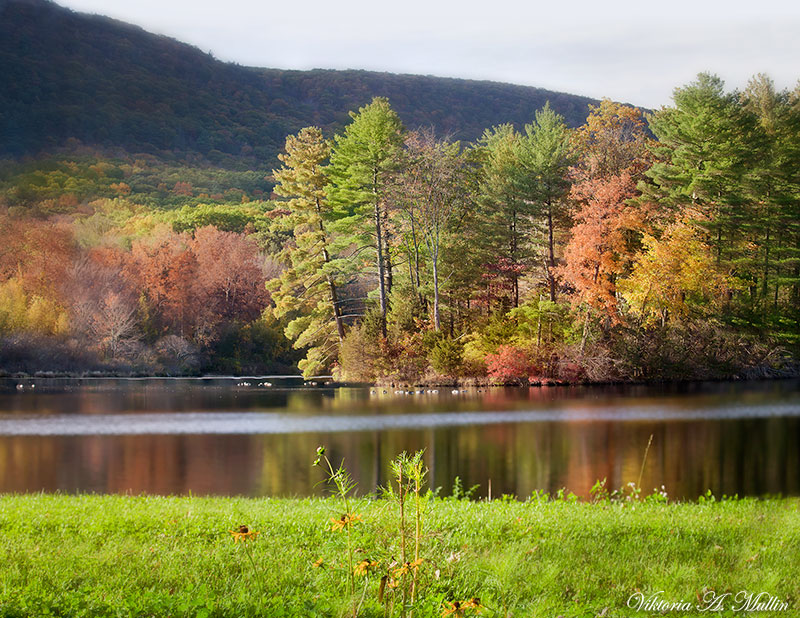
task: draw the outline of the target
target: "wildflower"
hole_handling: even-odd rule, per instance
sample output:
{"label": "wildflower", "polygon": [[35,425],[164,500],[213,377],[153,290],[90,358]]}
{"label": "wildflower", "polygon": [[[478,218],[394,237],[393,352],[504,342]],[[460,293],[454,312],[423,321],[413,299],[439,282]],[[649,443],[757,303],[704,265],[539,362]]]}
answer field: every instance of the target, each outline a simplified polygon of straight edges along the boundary
{"label": "wildflower", "polygon": [[324,446],[319,446],[316,451],[316,458],[313,465],[315,466],[319,466],[321,462],[322,457],[324,457],[326,452]]}
{"label": "wildflower", "polygon": [[319,568],[323,566],[324,564],[323,560],[324,559],[320,558],[312,564],[312,567],[315,568]]}
{"label": "wildflower", "polygon": [[254,540],[259,533],[259,532],[249,529],[249,527],[245,525],[241,525],[237,530],[229,530],[229,532],[236,543],[240,541],[245,542],[249,540]]}
{"label": "wildflower", "polygon": [[418,559],[412,562],[406,562],[399,567],[395,569],[393,573],[395,577],[400,577],[409,573],[412,569],[416,569],[422,564],[423,560],[422,559]]}
{"label": "wildflower", "polygon": [[357,564],[354,568],[354,573],[358,575],[365,575],[369,572],[373,570],[378,566],[378,562],[368,559],[364,559]]}
{"label": "wildflower", "polygon": [[332,525],[331,528],[332,531],[340,531],[350,526],[354,523],[358,521],[362,521],[361,516],[352,514],[344,514],[338,519],[331,517],[330,519]]}
{"label": "wildflower", "polygon": [[483,606],[482,606],[479,598],[474,597],[467,601],[460,601],[446,602],[442,615],[443,617],[452,616],[453,618],[464,617],[467,610],[472,609],[478,614]]}
{"label": "wildflower", "polygon": [[459,601],[455,601],[451,602],[445,602],[445,608],[442,613],[443,618],[448,616],[452,616],[454,618],[463,618],[465,614],[465,609]]}

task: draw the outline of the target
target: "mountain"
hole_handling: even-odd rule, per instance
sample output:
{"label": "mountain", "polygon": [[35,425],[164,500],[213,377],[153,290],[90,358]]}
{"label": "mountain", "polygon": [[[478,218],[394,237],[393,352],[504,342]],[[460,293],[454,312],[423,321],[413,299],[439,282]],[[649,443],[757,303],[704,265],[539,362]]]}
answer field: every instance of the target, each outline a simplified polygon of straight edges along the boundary
{"label": "mountain", "polygon": [[232,165],[256,161],[272,166],[286,136],[312,123],[331,133],[348,121],[348,112],[369,102],[373,96],[387,96],[407,127],[430,126],[457,139],[475,140],[487,127],[509,121],[520,127],[547,101],[573,126],[583,123],[592,99],[535,88],[491,82],[349,70],[294,71],[245,67],[219,61],[191,46],[106,17],[77,13],[46,0],[0,0],[0,156],[16,157],[84,145],[134,153],[150,153],[169,158],[200,155],[213,163]]}

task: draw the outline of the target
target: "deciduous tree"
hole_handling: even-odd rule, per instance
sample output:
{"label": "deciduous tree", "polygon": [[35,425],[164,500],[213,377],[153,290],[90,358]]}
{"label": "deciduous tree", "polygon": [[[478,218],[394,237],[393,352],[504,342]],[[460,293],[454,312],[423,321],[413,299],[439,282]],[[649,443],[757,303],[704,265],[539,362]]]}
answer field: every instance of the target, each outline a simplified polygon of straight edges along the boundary
{"label": "deciduous tree", "polygon": [[441,330],[440,309],[440,278],[441,252],[451,224],[462,213],[468,199],[465,161],[459,144],[437,139],[431,130],[410,133],[406,140],[407,164],[400,183],[404,196],[403,203],[414,235],[418,234],[423,239],[431,265],[433,288],[433,313],[435,330]]}

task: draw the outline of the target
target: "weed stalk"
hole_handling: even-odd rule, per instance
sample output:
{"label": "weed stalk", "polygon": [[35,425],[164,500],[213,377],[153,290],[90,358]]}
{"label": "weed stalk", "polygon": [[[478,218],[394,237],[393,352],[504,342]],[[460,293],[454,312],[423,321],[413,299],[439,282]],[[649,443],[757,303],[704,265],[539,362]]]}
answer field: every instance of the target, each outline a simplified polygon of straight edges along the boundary
{"label": "weed stalk", "polygon": [[357,616],[359,604],[355,595],[355,574],[353,564],[353,548],[351,530],[354,520],[354,515],[350,509],[349,494],[355,488],[356,484],[345,468],[343,460],[335,470],[327,456],[324,447],[318,447],[316,454],[315,466],[320,466],[323,462],[327,468],[327,482],[335,487],[333,491],[343,502],[345,512],[341,520],[341,526],[344,530],[346,535],[348,574],[347,580],[348,584],[348,591],[353,603],[353,618]]}
{"label": "weed stalk", "polygon": [[637,482],[637,488],[641,489],[641,485],[643,474],[645,468],[647,457],[653,438],[653,434],[651,434],[648,441],[643,457],[642,464],[640,469],[640,473]]}

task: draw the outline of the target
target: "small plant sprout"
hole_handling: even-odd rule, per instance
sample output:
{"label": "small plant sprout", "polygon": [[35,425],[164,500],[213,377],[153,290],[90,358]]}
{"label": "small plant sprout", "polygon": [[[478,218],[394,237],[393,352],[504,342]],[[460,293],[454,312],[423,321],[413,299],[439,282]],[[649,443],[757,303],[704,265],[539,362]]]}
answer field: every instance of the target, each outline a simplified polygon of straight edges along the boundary
{"label": "small plant sprout", "polygon": [[[391,462],[391,468],[398,490],[394,497],[397,501],[399,506],[399,526],[400,546],[401,564],[406,564],[406,540],[405,536],[406,532],[405,519],[405,503],[407,488],[406,463],[408,459],[407,453],[403,451],[396,459]],[[406,614],[407,596],[407,588],[404,584],[402,587],[402,609],[401,614],[404,618]],[[397,582],[397,575],[395,574],[393,581]]]}
{"label": "small plant sprout", "polygon": [[361,517],[350,510],[350,494],[357,485],[345,468],[342,461],[335,470],[326,453],[325,446],[319,446],[316,451],[316,458],[313,465],[322,467],[327,475],[326,482],[332,487],[331,491],[341,499],[345,511],[339,518],[331,517],[331,531],[336,532],[344,531],[346,535],[347,581],[348,591],[353,603],[353,618],[356,618],[358,611],[358,604],[355,597],[355,569],[353,563],[354,554],[351,530],[355,523],[361,521]]}
{"label": "small plant sprout", "polygon": [[590,491],[590,494],[593,502],[600,503],[608,502],[610,498],[609,492],[606,485],[608,479],[604,478],[601,480],[596,481]]}
{"label": "small plant sprout", "polygon": [[[421,494],[428,471],[423,459],[424,451],[418,451],[411,456],[405,452],[401,453],[391,464],[392,471],[397,487],[397,492],[394,496],[398,503],[400,514],[399,528],[401,560],[398,567],[393,570],[393,578],[400,581],[402,587],[403,601],[403,608],[402,615],[406,616],[406,609],[409,599],[409,588],[405,583],[406,577],[411,575],[410,602],[412,607],[416,599],[418,590],[418,571],[423,562],[420,555],[425,495]],[[409,560],[407,553],[406,524],[406,514],[405,507],[409,493],[413,494],[414,508],[414,553],[413,560]]]}

